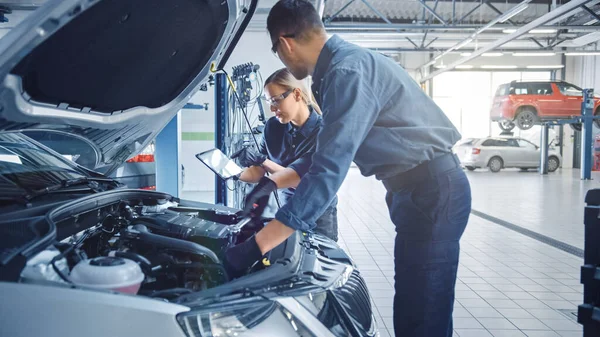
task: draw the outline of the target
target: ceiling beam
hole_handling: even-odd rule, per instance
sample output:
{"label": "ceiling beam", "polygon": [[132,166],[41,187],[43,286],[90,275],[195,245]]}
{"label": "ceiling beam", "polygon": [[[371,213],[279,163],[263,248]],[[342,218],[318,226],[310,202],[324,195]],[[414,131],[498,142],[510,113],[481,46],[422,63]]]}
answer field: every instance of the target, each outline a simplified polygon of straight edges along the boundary
{"label": "ceiling beam", "polygon": [[540,26],[558,17],[570,12],[579,7],[591,1],[592,0],[571,0],[571,1],[546,14],[519,28],[514,33],[510,34],[505,37],[498,40],[475,51],[469,56],[464,57],[450,64],[445,68],[434,72],[422,78],[419,82],[423,83],[432,78],[447,71],[454,69],[455,67],[478,57],[484,53],[495,49],[527,33],[531,30]]}
{"label": "ceiling beam", "polygon": [[[396,32],[400,30],[422,30],[426,29],[433,30],[456,31],[474,31],[479,29],[485,25],[453,25],[433,24],[429,25],[425,24],[414,24],[360,23],[351,23],[353,24],[343,23],[331,23],[326,25],[326,29],[331,32],[335,32],[340,31],[348,33],[352,32],[359,33]],[[540,25],[535,28],[554,29],[564,29],[586,31],[597,31],[599,26],[583,25]],[[492,26],[488,30],[517,29],[524,26],[516,26],[505,24]]]}

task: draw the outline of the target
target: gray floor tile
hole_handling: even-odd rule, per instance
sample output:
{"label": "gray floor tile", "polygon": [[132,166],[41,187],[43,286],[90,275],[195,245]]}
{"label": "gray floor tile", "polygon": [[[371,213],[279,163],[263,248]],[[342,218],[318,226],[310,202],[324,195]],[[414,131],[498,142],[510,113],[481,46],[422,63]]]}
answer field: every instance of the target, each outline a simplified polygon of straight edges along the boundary
{"label": "gray floor tile", "polygon": [[528,291],[520,285],[510,284],[497,284],[493,286],[500,291],[507,292],[517,292],[521,291],[522,292],[523,290]]}
{"label": "gray floor tile", "polygon": [[550,292],[536,292],[531,294],[536,298],[540,300],[550,300],[557,301],[564,300],[564,298],[563,298],[557,294]]}
{"label": "gray floor tile", "polygon": [[520,307],[517,303],[509,299],[508,300],[504,299],[491,299],[487,301],[491,306],[497,309],[519,309]]}
{"label": "gray floor tile", "polygon": [[468,290],[458,290],[456,291],[455,292],[455,298],[460,300],[461,299],[479,299],[481,298],[476,292]]}
{"label": "gray floor tile", "polygon": [[461,317],[453,320],[453,325],[454,327],[458,332],[461,336],[460,329],[483,329],[483,327],[476,318],[467,318]]}
{"label": "gray floor tile", "polygon": [[549,308],[546,304],[541,301],[536,299],[531,299],[533,300],[514,300],[521,308],[528,309],[547,309]]}
{"label": "gray floor tile", "polygon": [[557,333],[553,331],[549,330],[527,330],[523,332],[528,336],[526,337],[559,337],[561,336]]}
{"label": "gray floor tile", "polygon": [[522,292],[505,292],[504,294],[509,298],[513,300],[532,300],[536,298],[532,296],[532,295],[526,292],[520,291]]}
{"label": "gray floor tile", "polygon": [[510,322],[516,326],[521,330],[539,330],[550,329],[539,320],[534,318],[516,318],[512,319],[511,317]]}
{"label": "gray floor tile", "polygon": [[468,286],[471,290],[476,291],[497,291],[498,289],[492,285],[490,284],[468,284],[470,285],[465,285]]}
{"label": "gray floor tile", "polygon": [[487,308],[491,307],[490,303],[489,303],[482,299],[462,299],[460,300],[455,300],[458,302],[463,306],[468,309],[471,308]]}
{"label": "gray floor tile", "polygon": [[553,330],[558,331],[580,331],[582,328],[582,326],[575,322],[571,320],[564,318],[566,319],[540,319],[544,324]]}
{"label": "gray floor tile", "polygon": [[460,308],[454,308],[453,313],[453,317],[456,318],[470,318],[474,316],[466,309],[462,307]]}
{"label": "gray floor tile", "polygon": [[487,300],[488,299],[509,299],[506,294],[503,293],[499,291],[477,291],[476,293],[482,298]]}
{"label": "gray floor tile", "polygon": [[489,330],[493,329],[504,330],[510,330],[512,329],[517,330],[517,327],[512,324],[508,319],[504,318],[480,318],[476,319],[487,329]]}
{"label": "gray floor tile", "polygon": [[579,293],[575,293],[571,292],[567,293],[559,292],[556,294],[566,300],[571,301],[583,301],[583,296]]}
{"label": "gray floor tile", "polygon": [[511,319],[530,319],[534,318],[534,316],[524,309],[518,308],[520,309],[506,308],[497,308],[498,311],[505,317]]}
{"label": "gray floor tile", "polygon": [[503,318],[504,316],[495,309],[491,308],[475,308],[471,309],[468,309],[472,316],[476,318]]}
{"label": "gray floor tile", "polygon": [[555,331],[562,337],[580,337],[582,336],[582,332],[580,330],[579,332],[573,331]]}
{"label": "gray floor tile", "polygon": [[554,309],[572,309],[577,307],[578,306],[570,302],[565,300],[558,300],[560,301],[552,300],[542,300],[543,303]]}
{"label": "gray floor tile", "polygon": [[524,333],[519,330],[489,330],[490,333],[495,337],[527,337]]}
{"label": "gray floor tile", "polygon": [[456,329],[457,334],[461,337],[492,337],[494,336],[484,329]]}
{"label": "gray floor tile", "polygon": [[548,319],[559,320],[566,319],[565,315],[555,310],[551,309],[527,309],[528,312],[532,314],[535,318],[542,319]]}

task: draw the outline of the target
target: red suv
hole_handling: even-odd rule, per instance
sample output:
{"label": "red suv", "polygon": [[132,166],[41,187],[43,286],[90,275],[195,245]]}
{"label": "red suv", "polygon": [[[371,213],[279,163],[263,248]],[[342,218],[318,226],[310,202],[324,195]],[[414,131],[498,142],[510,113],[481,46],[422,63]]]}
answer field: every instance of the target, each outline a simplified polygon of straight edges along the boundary
{"label": "red suv", "polygon": [[[552,81],[520,82],[514,81],[499,86],[496,92],[490,114],[492,121],[497,121],[502,130],[511,131],[516,125],[519,129],[526,130],[544,120],[565,119],[581,115],[581,105],[583,98],[582,89],[574,85],[561,81]],[[600,99],[595,98],[594,115],[599,114]],[[577,124],[572,126],[580,131],[581,125]],[[600,121],[595,121],[599,127]]]}

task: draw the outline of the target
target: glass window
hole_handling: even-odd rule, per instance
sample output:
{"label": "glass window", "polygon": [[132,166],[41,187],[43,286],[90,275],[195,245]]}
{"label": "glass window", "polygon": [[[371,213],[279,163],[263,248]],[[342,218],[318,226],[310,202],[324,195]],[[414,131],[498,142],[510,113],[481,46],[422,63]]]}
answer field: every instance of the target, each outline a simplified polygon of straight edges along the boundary
{"label": "glass window", "polygon": [[524,148],[530,150],[537,150],[537,147],[532,143],[528,141],[521,139],[520,140],[519,138],[518,143],[521,148]]}
{"label": "glass window", "polygon": [[488,139],[482,143],[482,146],[486,146],[503,147],[509,146],[507,140],[501,139]]}
{"label": "glass window", "polygon": [[509,90],[510,86],[509,84],[504,84],[500,86],[499,86],[495,94],[495,96],[506,96],[509,94]]}
{"label": "glass window", "polygon": [[507,146],[514,147],[519,147],[519,145],[515,139],[507,139],[506,142]]}
{"label": "glass window", "polygon": [[39,142],[57,152],[67,159],[77,163],[78,164],[90,169],[95,169],[99,160],[98,155],[93,146],[81,138],[62,132],[45,131],[35,130],[24,130],[22,133],[31,138]]}
{"label": "glass window", "polygon": [[583,96],[582,89],[573,85],[566,83],[562,82],[560,83],[556,83],[557,86],[561,93],[566,96]]}
{"label": "glass window", "polygon": [[508,92],[512,95],[525,95],[530,94],[529,87],[527,83],[514,83],[510,88],[510,92]]}
{"label": "glass window", "polygon": [[529,86],[533,95],[551,95],[553,92],[551,83],[531,83]]}

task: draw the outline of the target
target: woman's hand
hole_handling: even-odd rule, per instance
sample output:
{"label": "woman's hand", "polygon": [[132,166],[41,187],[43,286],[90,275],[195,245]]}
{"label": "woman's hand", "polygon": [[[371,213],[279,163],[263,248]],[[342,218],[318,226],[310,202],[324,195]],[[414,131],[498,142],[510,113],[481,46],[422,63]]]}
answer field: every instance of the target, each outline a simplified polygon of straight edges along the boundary
{"label": "woman's hand", "polygon": [[245,147],[235,153],[231,156],[231,160],[237,158],[240,164],[245,167],[258,166],[262,165],[265,161],[267,159],[267,155],[265,155],[249,147]]}

